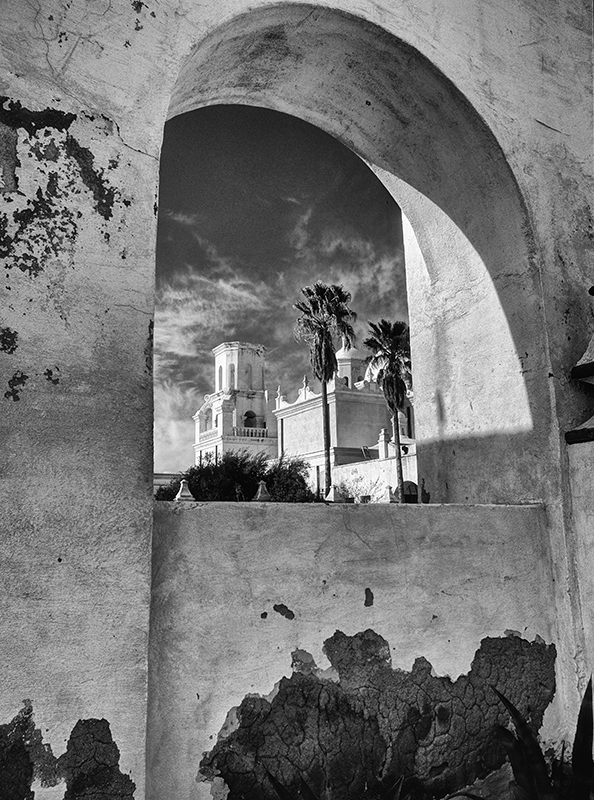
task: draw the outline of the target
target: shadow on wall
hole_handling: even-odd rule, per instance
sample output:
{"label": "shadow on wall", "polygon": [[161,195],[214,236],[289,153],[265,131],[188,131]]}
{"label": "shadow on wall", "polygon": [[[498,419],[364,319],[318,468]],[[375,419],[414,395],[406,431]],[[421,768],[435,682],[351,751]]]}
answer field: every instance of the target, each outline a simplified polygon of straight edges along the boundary
{"label": "shadow on wall", "polygon": [[[506,434],[492,434],[479,437],[465,437],[417,442],[419,487],[423,486],[424,492],[421,502],[438,504],[447,503],[514,505],[539,503],[546,499],[545,487],[549,479],[549,462],[543,458],[539,461],[538,455],[543,453],[538,441],[531,432]],[[532,456],[531,472],[520,481],[517,477],[519,449]],[[487,459],[492,468],[488,470],[481,470],[477,465]],[[462,463],[458,456],[459,452],[465,456]]]}
{"label": "shadow on wall", "polygon": [[389,643],[371,629],[350,637],[338,631],[323,646],[333,670],[321,672],[310,655],[300,650],[293,653],[293,676],[282,679],[272,700],[250,695],[231,711],[214,749],[201,760],[199,779],[211,781],[220,776],[230,789],[228,800],[279,800],[266,774],[270,774],[297,796],[303,779],[318,797],[331,796],[333,800],[355,800],[380,794],[382,779],[406,776],[415,800],[442,797],[490,774],[505,763],[506,755],[497,737],[497,725],[505,725],[509,718],[492,688],[502,691],[528,718],[535,733],[555,692],[555,647],[539,641],[531,643],[516,636],[483,639],[468,673],[453,682],[447,677],[434,677],[431,664],[424,658],[417,658],[410,672],[392,669]]}

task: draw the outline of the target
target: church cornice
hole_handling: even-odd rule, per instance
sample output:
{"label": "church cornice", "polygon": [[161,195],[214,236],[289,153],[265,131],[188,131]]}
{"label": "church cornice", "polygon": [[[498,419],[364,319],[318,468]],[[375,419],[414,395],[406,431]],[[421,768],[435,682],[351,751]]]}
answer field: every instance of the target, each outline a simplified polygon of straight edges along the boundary
{"label": "church cornice", "polygon": [[225,342],[220,344],[211,351],[216,357],[227,351],[232,351],[240,349],[248,350],[260,356],[264,355],[266,351],[266,347],[264,345],[245,342],[236,341],[234,342]]}

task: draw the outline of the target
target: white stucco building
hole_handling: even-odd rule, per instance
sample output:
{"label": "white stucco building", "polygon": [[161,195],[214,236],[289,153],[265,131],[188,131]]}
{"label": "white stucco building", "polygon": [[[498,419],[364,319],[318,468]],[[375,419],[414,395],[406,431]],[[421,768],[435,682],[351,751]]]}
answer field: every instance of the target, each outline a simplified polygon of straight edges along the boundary
{"label": "white stucco building", "polygon": [[272,456],[277,456],[277,423],[273,412],[274,404],[269,398],[265,385],[265,349],[263,345],[241,342],[224,342],[212,350],[215,360],[215,388],[213,393],[205,396],[205,402],[193,417],[195,425],[195,463],[199,464],[208,454],[216,459],[227,450],[247,450],[254,453],[263,451]]}
{"label": "white stucco building", "polygon": [[[294,402],[287,402],[279,386],[275,400],[269,397],[265,381],[265,349],[263,345],[240,342],[226,342],[213,349],[215,391],[205,396],[205,402],[193,417],[195,424],[195,463],[199,465],[206,456],[218,458],[224,451],[245,449],[254,453],[263,451],[270,456],[299,456],[310,464],[311,483],[316,490],[324,486],[324,450],[323,445],[321,395],[312,391],[306,376]],[[328,385],[328,401],[330,421],[331,465],[339,480],[348,480],[351,471],[347,465],[358,464],[357,474],[371,475],[383,484],[396,486],[395,444],[391,441],[392,426],[391,415],[382,392],[377,385],[364,380],[365,360],[357,350],[341,348],[337,353],[338,370],[335,377]],[[401,443],[403,447],[403,468],[405,482],[417,483],[413,407],[407,402],[406,412],[399,415]]]}
{"label": "white stucco building", "polygon": [[[394,487],[397,482],[395,461],[396,449],[392,439],[391,413],[388,408],[382,391],[376,384],[364,380],[365,360],[356,348],[348,349],[343,347],[336,353],[338,368],[335,378],[328,383],[328,397],[330,432],[330,459],[334,484],[347,479],[352,471],[347,465],[360,464],[359,472],[371,475],[377,473],[377,480]],[[321,395],[312,391],[306,377],[295,401],[291,403],[278,390],[274,414],[277,419],[279,455],[300,456],[310,463],[312,483],[317,490],[324,486],[324,460]],[[405,481],[417,483],[413,409],[408,400],[405,413],[399,413],[400,436],[403,449],[403,467]],[[386,462],[383,471],[380,466],[379,461]]]}

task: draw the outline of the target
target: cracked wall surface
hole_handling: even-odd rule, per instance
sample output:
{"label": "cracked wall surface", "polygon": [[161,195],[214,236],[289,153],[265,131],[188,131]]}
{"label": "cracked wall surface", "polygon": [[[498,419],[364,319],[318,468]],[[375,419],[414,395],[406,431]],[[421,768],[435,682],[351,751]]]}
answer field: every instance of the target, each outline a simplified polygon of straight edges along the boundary
{"label": "cracked wall surface", "polygon": [[538,641],[531,643],[515,636],[484,639],[471,664],[470,671],[454,680],[434,676],[431,664],[423,656],[416,659],[410,672],[392,669],[389,643],[371,629],[349,637],[339,630],[324,643],[324,650],[336,675],[329,679],[319,672],[309,654],[293,655],[293,676],[281,679],[273,699],[247,695],[234,713],[236,727],[223,730],[212,752],[206,754],[200,763],[199,778],[209,781],[220,776],[229,788],[228,800],[268,798],[275,800],[277,796],[267,777],[269,773],[297,796],[303,779],[318,797],[346,800],[375,796],[396,777],[405,776],[408,789],[415,798],[442,797],[485,777],[505,763],[506,756],[496,736],[496,726],[508,724],[509,716],[491,688],[502,691],[529,720],[536,733],[555,691],[555,648]]}
{"label": "cracked wall surface", "polygon": [[[327,538],[359,536],[371,573],[350,585],[335,558],[326,562],[324,541],[314,543],[325,569],[300,573],[301,551],[292,553],[304,591],[298,591],[289,573],[274,587],[261,576],[249,587],[233,573],[233,558],[209,564],[221,583],[216,607],[193,586],[208,614],[187,610],[189,625],[170,649],[185,656],[166,691],[151,700],[164,755],[155,760],[169,784],[157,798],[188,794],[189,766],[176,761],[186,749],[157,706],[172,701],[178,729],[210,731],[198,749],[206,750],[223,721],[218,716],[266,678],[240,631],[234,650],[223,641],[219,657],[195,648],[224,688],[195,692],[189,672],[207,682],[187,645],[198,621],[206,642],[227,604],[269,657],[268,671],[279,675],[295,647],[310,651],[319,664],[324,657],[315,648],[338,627],[350,634],[370,626],[397,647],[419,635],[429,661],[466,669],[480,638],[509,627],[557,639],[562,706],[575,709],[575,682],[594,659],[590,637],[583,639],[574,521],[588,516],[588,472],[573,469],[572,480],[578,483],[571,506],[563,431],[591,416],[592,396],[567,376],[590,338],[594,311],[587,289],[591,284],[591,12],[584,0],[561,0],[544,13],[530,0],[484,4],[461,0],[447,9],[437,1],[337,0],[332,9],[293,3],[162,0],[4,0],[0,34],[0,205],[0,407],[0,491],[2,495],[0,665],[4,679],[0,718],[11,719],[16,698],[33,696],[51,742],[68,740],[65,720],[105,718],[117,729],[123,764],[143,793],[149,605],[152,439],[151,337],[159,155],[165,118],[186,103],[245,102],[300,115],[385,168],[381,178],[407,207],[430,269],[420,293],[431,341],[422,344],[441,372],[437,392],[427,394],[430,419],[443,407],[453,437],[481,410],[467,402],[467,385],[506,426],[514,409],[505,406],[513,387],[532,386],[532,417],[539,436],[444,440],[437,425],[425,495],[437,500],[544,500],[548,524],[530,522],[512,559],[510,527],[502,552],[480,537],[485,530],[501,545],[502,521],[485,508],[472,527],[490,561],[459,545],[469,521],[420,515],[412,527],[431,581],[419,573],[410,625],[394,603],[406,581],[391,585],[373,559],[375,531],[340,524]],[[507,312],[490,339],[468,313],[486,288],[476,242],[485,244]],[[467,568],[467,583],[432,563],[422,547],[429,520]],[[514,371],[501,369],[493,392],[488,365],[500,356],[501,335],[509,327],[517,338]],[[461,612],[462,628],[454,633],[454,602],[467,609],[472,591],[478,600],[476,622]],[[238,540],[252,537],[255,515],[236,528]],[[451,214],[469,235],[461,244],[447,224]],[[310,535],[308,512],[290,528]],[[472,370],[461,354],[461,339],[475,354]],[[409,563],[407,539],[397,537],[402,563]],[[157,647],[155,672],[169,669]],[[218,533],[228,523],[224,516],[208,523]],[[510,197],[524,210],[509,220]],[[425,171],[403,185],[414,163]],[[420,112],[436,122],[419,131]],[[400,630],[382,618],[387,604]],[[163,585],[154,590],[166,613]],[[275,605],[291,610],[293,619],[274,611]],[[501,601],[491,608],[486,590]],[[502,174],[509,194],[500,197]],[[204,705],[188,703],[198,692]]]}
{"label": "cracked wall surface", "polygon": [[[556,644],[559,635],[550,601],[553,584],[544,537],[545,511],[537,507],[492,507],[488,515],[473,507],[309,505],[291,509],[290,504],[180,504],[157,502],[155,512],[148,740],[148,796],[196,794],[197,800],[220,797],[220,775],[227,775],[234,793],[253,792],[262,772],[254,757],[278,769],[278,779],[293,780],[297,769],[312,770],[312,782],[319,782],[327,766],[338,785],[340,777],[358,787],[372,773],[421,773],[436,789],[459,785],[495,768],[485,736],[506,713],[488,686],[495,683],[525,710],[529,701],[537,728],[554,689],[554,648],[539,644],[537,637]],[[561,726],[553,706],[542,734],[549,741],[559,742]],[[207,752],[202,772],[214,781],[195,785],[201,754]],[[335,754],[326,765],[319,751]]]}
{"label": "cracked wall surface", "polygon": [[25,700],[25,705],[9,723],[0,725],[0,784],[3,800],[34,800],[33,782],[37,780],[42,788],[64,785],[63,800],[133,800],[135,785],[128,775],[124,775],[119,768],[120,752],[112,737],[109,723],[104,719],[87,719],[77,721],[69,736],[65,753],[59,757],[55,757],[49,744],[44,743],[41,730],[34,725],[32,704]]}

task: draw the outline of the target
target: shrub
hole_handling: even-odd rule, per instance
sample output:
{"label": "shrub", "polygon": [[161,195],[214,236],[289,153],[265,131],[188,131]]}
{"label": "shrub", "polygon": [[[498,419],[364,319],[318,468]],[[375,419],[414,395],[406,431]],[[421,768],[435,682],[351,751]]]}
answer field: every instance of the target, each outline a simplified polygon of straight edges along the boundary
{"label": "shrub", "polygon": [[169,501],[174,500],[179,490],[181,478],[171,479],[169,484],[158,487],[155,493],[154,498],[157,500]]}
{"label": "shrub", "polygon": [[287,458],[283,456],[271,465],[268,469],[264,479],[273,500],[277,502],[312,502],[316,499],[308,484],[309,464],[300,458]]}
{"label": "shrub", "polygon": [[173,500],[179,490],[180,480],[184,477],[188,482],[188,488],[195,499],[201,501],[248,501],[253,499],[257,492],[260,480],[264,480],[273,501],[280,502],[313,502],[314,496],[307,483],[308,463],[298,458],[281,458],[272,462],[264,452],[252,454],[245,450],[225,452],[219,459],[209,456],[204,458],[202,464],[193,466],[166,486],[160,487],[155,494],[156,500]]}

